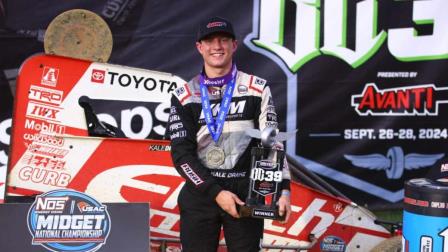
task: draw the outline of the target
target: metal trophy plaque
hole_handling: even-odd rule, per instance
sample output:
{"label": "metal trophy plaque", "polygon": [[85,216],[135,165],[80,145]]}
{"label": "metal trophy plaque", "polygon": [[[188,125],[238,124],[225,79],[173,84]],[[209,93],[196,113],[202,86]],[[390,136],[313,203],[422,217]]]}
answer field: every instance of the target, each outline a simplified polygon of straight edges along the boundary
{"label": "metal trophy plaque", "polygon": [[112,33],[107,24],[100,16],[91,11],[80,9],[74,9],[62,13],[55,18],[49,25],[45,33],[44,42],[44,48],[46,53],[56,55],[87,60],[104,63],[108,61],[112,50]]}
{"label": "metal trophy plaque", "polygon": [[239,207],[239,212],[241,217],[249,217],[280,220],[285,219],[285,215],[281,216],[279,214],[278,201],[281,195],[282,172],[284,165],[285,151],[273,148],[275,142],[289,136],[286,132],[278,135],[276,129],[272,128],[267,128],[262,132],[255,130],[250,130],[245,132],[250,136],[261,139],[261,146],[252,148],[251,153],[251,173],[248,191],[248,195],[245,201],[245,205]]}

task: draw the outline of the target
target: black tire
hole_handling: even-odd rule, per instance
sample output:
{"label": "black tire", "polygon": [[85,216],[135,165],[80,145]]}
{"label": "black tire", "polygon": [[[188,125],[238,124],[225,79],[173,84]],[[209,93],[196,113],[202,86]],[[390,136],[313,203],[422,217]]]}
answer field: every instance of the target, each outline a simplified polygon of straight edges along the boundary
{"label": "black tire", "polygon": [[370,251],[372,252],[401,252],[402,250],[402,236],[393,236],[395,237],[388,238],[381,242]]}

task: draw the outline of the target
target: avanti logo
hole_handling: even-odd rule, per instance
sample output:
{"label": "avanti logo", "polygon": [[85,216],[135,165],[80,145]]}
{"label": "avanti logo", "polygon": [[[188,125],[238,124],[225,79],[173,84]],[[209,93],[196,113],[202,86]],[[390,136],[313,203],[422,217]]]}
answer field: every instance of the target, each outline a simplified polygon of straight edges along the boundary
{"label": "avanti logo", "polygon": [[351,104],[359,115],[364,116],[372,115],[373,116],[424,116],[428,115],[437,117],[439,104],[444,103],[448,103],[448,100],[437,100],[436,97],[442,97],[441,95],[437,95],[437,93],[447,92],[448,88],[438,88],[432,84],[412,86],[407,86],[380,90],[374,83],[369,83],[364,88],[361,94],[352,96]]}

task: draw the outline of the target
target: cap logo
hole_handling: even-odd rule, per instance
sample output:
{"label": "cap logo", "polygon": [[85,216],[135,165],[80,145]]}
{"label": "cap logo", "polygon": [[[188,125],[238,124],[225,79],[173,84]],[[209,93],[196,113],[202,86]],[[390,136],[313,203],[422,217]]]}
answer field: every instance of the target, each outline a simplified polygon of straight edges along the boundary
{"label": "cap logo", "polygon": [[441,172],[447,172],[448,170],[448,163],[445,163],[441,164]]}
{"label": "cap logo", "polygon": [[212,22],[208,23],[206,27],[208,28],[217,27],[227,26],[228,25],[224,22],[220,22],[216,21],[218,22]]}

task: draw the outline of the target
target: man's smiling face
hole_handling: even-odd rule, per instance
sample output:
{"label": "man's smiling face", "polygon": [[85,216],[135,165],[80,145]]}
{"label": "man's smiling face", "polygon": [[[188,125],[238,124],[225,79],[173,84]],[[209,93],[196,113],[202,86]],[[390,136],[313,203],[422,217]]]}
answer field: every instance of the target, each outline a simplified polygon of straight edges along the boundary
{"label": "man's smiling face", "polygon": [[196,42],[196,46],[199,52],[202,56],[204,60],[204,64],[206,69],[215,69],[230,70],[232,63],[232,57],[237,47],[237,41],[233,39],[224,33],[215,33],[205,38],[198,42]]}

